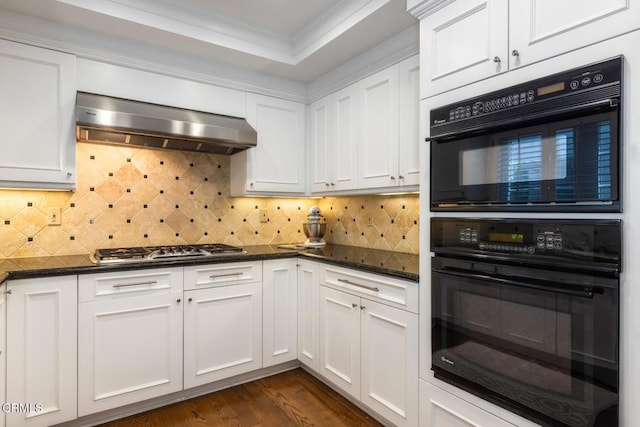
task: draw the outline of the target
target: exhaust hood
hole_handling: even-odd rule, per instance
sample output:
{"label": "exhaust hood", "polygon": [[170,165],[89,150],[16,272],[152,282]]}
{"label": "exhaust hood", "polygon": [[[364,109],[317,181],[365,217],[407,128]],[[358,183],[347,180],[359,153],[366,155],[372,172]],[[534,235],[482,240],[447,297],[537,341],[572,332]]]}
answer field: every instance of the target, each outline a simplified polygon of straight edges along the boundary
{"label": "exhaust hood", "polygon": [[257,133],[244,119],[118,98],[81,92],[77,92],[76,101],[76,136],[78,142],[122,145],[146,148],[190,151],[229,155],[256,146],[257,140]]}

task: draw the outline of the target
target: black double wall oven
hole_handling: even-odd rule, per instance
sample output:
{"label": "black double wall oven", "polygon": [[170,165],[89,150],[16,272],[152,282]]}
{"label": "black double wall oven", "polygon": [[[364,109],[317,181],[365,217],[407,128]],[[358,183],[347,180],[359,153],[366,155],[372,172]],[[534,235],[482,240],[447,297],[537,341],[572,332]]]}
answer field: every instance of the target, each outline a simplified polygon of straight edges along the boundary
{"label": "black double wall oven", "polygon": [[[431,111],[431,211],[430,244],[431,256],[431,326],[432,368],[435,377],[466,390],[545,426],[618,426],[619,355],[619,280],[621,269],[622,224],[616,213],[621,211],[620,184],[620,125],[622,57],[617,58],[554,75]],[[539,212],[563,212],[558,218],[535,214]],[[452,217],[442,212],[458,212]]]}

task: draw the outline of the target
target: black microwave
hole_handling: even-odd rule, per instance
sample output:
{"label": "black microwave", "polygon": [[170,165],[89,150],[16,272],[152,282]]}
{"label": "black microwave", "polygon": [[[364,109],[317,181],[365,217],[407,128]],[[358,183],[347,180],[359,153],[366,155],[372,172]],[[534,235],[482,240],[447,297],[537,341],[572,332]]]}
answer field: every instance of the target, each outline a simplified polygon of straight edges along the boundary
{"label": "black microwave", "polygon": [[563,72],[432,110],[430,114],[430,153],[431,211],[498,211],[621,212],[620,127],[623,57],[616,58]]}

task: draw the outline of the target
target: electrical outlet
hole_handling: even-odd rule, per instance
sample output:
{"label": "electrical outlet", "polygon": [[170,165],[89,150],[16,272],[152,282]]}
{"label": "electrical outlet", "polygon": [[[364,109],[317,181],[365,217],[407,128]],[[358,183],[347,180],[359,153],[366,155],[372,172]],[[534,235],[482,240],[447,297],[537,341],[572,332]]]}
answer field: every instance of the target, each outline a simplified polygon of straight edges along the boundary
{"label": "electrical outlet", "polygon": [[59,207],[48,207],[47,210],[47,221],[48,225],[61,225],[61,208]]}
{"label": "electrical outlet", "polygon": [[259,213],[260,217],[260,221],[261,223],[265,223],[268,222],[268,214],[266,209],[260,209]]}

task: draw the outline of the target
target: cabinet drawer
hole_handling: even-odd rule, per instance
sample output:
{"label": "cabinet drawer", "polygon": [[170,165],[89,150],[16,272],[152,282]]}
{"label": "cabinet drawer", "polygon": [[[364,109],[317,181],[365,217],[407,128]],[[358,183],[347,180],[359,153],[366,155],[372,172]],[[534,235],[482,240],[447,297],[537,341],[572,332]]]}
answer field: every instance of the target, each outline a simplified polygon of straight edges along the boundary
{"label": "cabinet drawer", "polygon": [[256,261],[254,262],[228,263],[211,265],[202,265],[185,267],[184,272],[184,290],[205,288],[209,287],[226,286],[236,284],[262,282],[262,261]]}
{"label": "cabinet drawer", "polygon": [[418,283],[393,278],[354,270],[328,266],[323,268],[321,280],[325,285],[338,289],[345,290],[358,295],[365,296],[370,299],[393,305],[406,310],[416,313],[418,312]]}
{"label": "cabinet drawer", "polygon": [[153,269],[122,271],[79,276],[79,302],[90,301],[101,298],[150,294],[173,293],[182,291],[183,274],[182,267],[177,268]]}

